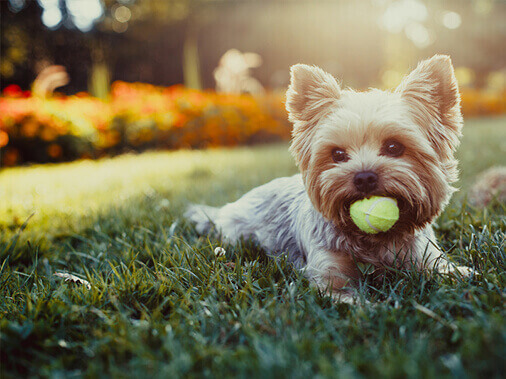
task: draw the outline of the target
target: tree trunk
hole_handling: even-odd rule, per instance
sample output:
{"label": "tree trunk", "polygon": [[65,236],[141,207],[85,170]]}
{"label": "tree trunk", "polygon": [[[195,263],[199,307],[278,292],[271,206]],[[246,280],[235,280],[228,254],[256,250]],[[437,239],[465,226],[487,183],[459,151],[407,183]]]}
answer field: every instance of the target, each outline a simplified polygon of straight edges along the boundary
{"label": "tree trunk", "polygon": [[110,76],[109,69],[105,60],[104,47],[100,40],[92,44],[92,65],[88,85],[88,91],[94,96],[104,100],[108,98],[110,90]]}
{"label": "tree trunk", "polygon": [[202,89],[202,86],[200,72],[200,63],[198,49],[198,25],[195,19],[191,15],[187,22],[186,32],[183,49],[183,63],[184,83],[187,88],[198,89]]}

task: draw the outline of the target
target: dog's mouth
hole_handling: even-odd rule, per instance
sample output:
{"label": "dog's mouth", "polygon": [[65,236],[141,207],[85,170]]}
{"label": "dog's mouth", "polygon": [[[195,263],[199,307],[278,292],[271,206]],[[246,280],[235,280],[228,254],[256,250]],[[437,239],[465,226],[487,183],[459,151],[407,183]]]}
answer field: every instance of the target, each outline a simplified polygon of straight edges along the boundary
{"label": "dog's mouth", "polygon": [[381,193],[366,196],[357,195],[351,196],[343,202],[343,212],[341,215],[339,222],[341,226],[347,229],[351,229],[361,234],[364,234],[354,223],[351,217],[350,211],[351,205],[357,201],[374,196],[388,197],[396,200],[400,215],[399,219],[393,227],[387,231],[378,233],[374,235],[378,237],[392,234],[393,233],[398,233],[405,229],[410,224],[409,220],[413,218],[409,216],[412,212],[409,202],[402,198],[393,194]]}
{"label": "dog's mouth", "polygon": [[351,205],[355,202],[361,200],[372,197],[373,196],[388,197],[396,200],[399,210],[400,214],[404,213],[408,210],[407,201],[400,197],[392,194],[381,193],[375,194],[377,193],[366,196],[359,196],[361,195],[352,196],[344,201],[343,205],[345,212],[349,215]]}

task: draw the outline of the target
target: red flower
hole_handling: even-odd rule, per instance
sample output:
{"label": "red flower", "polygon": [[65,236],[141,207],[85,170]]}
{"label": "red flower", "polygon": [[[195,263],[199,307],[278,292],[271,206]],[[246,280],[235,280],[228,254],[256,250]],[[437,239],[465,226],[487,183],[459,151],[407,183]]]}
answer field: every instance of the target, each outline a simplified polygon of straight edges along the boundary
{"label": "red flower", "polygon": [[20,86],[15,84],[11,84],[4,88],[3,92],[4,96],[11,97],[23,97],[23,92],[20,87]]}

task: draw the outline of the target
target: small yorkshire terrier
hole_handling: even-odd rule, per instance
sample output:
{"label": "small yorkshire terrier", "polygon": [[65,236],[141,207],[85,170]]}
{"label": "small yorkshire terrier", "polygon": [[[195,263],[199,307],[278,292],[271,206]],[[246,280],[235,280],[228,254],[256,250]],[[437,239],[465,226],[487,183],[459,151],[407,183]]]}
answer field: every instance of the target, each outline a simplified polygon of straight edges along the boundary
{"label": "small yorkshire terrier", "polygon": [[[300,64],[292,66],[290,84],[286,96],[286,106],[293,129],[290,150],[301,172],[293,177],[279,178],[253,189],[238,200],[219,208],[200,205],[191,205],[185,216],[195,223],[198,233],[208,233],[213,227],[229,242],[238,241],[241,237],[253,239],[271,255],[286,254],[296,267],[302,268],[310,280],[342,301],[353,301],[354,295],[348,284],[356,284],[361,274],[356,262],[372,264],[380,270],[389,267],[427,269],[446,273],[457,271],[464,275],[471,273],[467,267],[455,267],[444,258],[435,240],[432,224],[447,204],[455,189],[450,185],[457,180],[458,172],[454,152],[459,143],[463,121],[461,113],[459,91],[452,64],[448,56],[437,55],[420,63],[394,91],[370,90],[364,92],[342,89],[334,77],[317,67]],[[399,220],[389,231],[368,235],[358,229],[350,217],[350,204],[372,196],[384,196],[396,199],[400,210]]]}

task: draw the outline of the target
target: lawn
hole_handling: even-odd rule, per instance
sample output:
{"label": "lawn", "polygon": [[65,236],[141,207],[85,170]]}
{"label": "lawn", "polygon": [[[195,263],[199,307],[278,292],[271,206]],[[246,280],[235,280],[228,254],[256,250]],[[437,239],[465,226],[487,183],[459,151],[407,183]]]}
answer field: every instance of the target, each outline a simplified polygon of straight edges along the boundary
{"label": "lawn", "polygon": [[[460,191],[438,221],[437,230],[442,246],[453,260],[475,268],[475,275],[469,279],[394,272],[380,283],[364,280],[360,294],[373,303],[367,306],[337,304],[314,288],[286,262],[268,259],[258,247],[247,241],[235,246],[224,245],[217,239],[199,236],[181,216],[188,201],[218,205],[235,199],[247,190],[276,177],[297,172],[285,144],[200,151],[157,152],[65,164],[4,169],[0,173],[0,343],[1,377],[38,376],[156,376],[201,376],[308,377],[317,374],[336,377],[503,377],[506,370],[506,271],[504,237],[506,219],[504,204],[496,203],[482,211],[466,206],[466,193],[476,174],[492,165],[506,163],[506,119],[473,119],[466,123],[463,142],[458,152],[462,173]],[[90,286],[61,279],[55,272],[70,273],[88,281]],[[228,253],[216,258],[213,250],[222,245]]]}

